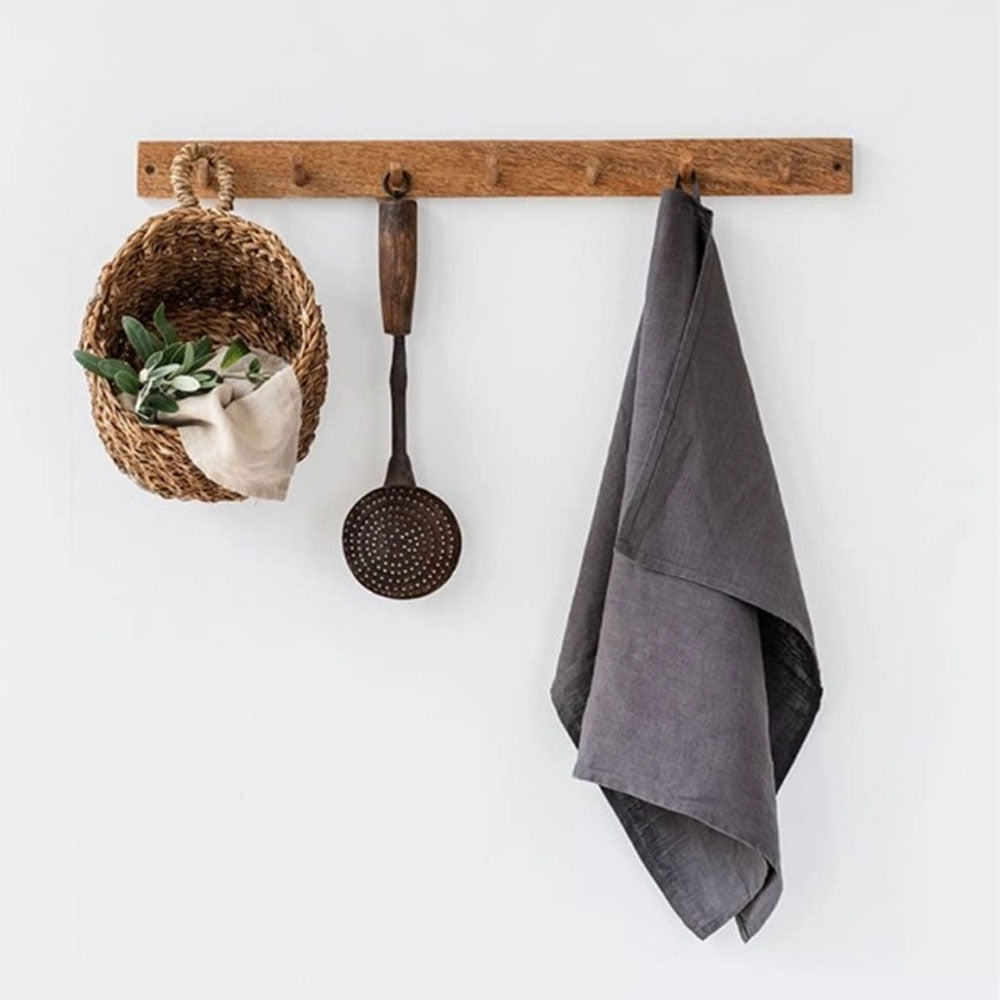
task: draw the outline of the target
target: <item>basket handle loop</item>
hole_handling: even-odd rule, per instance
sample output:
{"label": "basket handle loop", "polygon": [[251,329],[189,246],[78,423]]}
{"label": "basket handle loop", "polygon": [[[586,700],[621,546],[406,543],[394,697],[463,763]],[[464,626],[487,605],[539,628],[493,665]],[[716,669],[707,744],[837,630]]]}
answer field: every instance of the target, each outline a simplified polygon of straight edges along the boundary
{"label": "basket handle loop", "polygon": [[234,171],[231,165],[212,144],[192,142],[183,146],[174,157],[170,170],[170,179],[173,191],[180,205],[185,208],[198,207],[199,201],[193,190],[192,177],[194,167],[198,160],[205,159],[208,163],[218,188],[218,208],[225,213],[231,211],[233,206],[234,182]]}

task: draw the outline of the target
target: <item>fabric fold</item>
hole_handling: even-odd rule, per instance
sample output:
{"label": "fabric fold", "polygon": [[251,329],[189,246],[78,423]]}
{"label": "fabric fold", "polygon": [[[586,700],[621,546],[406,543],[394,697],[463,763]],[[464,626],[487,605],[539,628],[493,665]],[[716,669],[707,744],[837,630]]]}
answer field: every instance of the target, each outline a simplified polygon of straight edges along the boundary
{"label": "fabric fold", "polygon": [[811,629],[778,487],[743,357],[712,232],[712,212],[677,188],[661,196],[644,306],[553,686],[552,702],[579,752],[574,775],[600,785],[649,872],[685,924],[702,938],[735,917],[745,941],[763,925],[782,892],[775,796],[818,711],[821,689]]}
{"label": "fabric fold", "polygon": [[[242,359],[226,369],[227,378],[208,393],[181,398],[177,412],[158,414],[160,423],[177,428],[183,446],[192,463],[214,482],[245,497],[284,500],[296,465],[302,417],[302,395],[296,372],[284,359],[258,349],[253,353],[260,361],[267,380],[257,386],[241,376],[245,373],[247,358]],[[226,348],[220,348],[204,368],[220,372]],[[134,409],[134,397],[122,393],[122,400],[129,409]]]}

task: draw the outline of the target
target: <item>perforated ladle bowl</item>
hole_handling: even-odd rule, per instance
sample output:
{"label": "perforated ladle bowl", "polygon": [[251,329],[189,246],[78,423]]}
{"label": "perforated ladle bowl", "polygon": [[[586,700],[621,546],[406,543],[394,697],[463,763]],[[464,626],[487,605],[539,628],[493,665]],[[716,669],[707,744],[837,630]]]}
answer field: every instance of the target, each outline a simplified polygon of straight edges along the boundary
{"label": "perforated ladle bowl", "polygon": [[394,336],[390,383],[392,410],[392,450],[384,486],[369,492],[356,502],[345,519],[342,535],[343,550],[351,572],[364,587],[381,596],[399,599],[422,597],[440,588],[452,575],[461,553],[461,534],[457,520],[447,504],[431,492],[416,485],[406,445],[406,336],[410,330],[416,271],[416,201],[396,198],[379,202],[379,268],[384,330]]}

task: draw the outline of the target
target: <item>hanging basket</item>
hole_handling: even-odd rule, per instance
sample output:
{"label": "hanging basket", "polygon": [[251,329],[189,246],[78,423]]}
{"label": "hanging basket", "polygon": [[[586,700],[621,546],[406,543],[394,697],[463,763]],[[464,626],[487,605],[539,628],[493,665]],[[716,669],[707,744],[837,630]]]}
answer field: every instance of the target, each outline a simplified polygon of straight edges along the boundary
{"label": "hanging basket", "polygon": [[[297,459],[305,458],[315,434],[327,383],[327,347],[324,327],[311,283],[296,258],[274,233],[232,213],[234,179],[232,167],[211,145],[192,143],[183,147],[172,162],[170,178],[179,206],[151,218],[129,237],[110,262],[104,266],[84,320],[79,348],[103,356],[137,360],[122,330],[121,317],[131,314],[146,323],[162,301],[171,323],[184,340],[208,336],[221,345],[239,336],[250,346],[284,358],[293,366],[302,390],[302,418]],[[101,441],[118,467],[143,487],[163,497],[211,502],[244,499],[207,478],[188,458],[176,428],[144,424],[118,400],[108,380],[88,373],[93,415]],[[208,162],[218,188],[218,207],[201,208],[192,188],[193,167],[202,158]]]}

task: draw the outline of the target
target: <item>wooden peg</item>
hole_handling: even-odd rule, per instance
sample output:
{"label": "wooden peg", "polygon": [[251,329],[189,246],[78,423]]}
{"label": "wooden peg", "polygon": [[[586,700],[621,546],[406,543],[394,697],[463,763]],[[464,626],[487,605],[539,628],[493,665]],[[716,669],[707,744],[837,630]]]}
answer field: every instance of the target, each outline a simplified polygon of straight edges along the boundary
{"label": "wooden peg", "polygon": [[300,160],[294,160],[292,167],[292,176],[293,184],[297,187],[303,187],[309,182],[309,176],[308,172]]}
{"label": "wooden peg", "polygon": [[588,185],[595,186],[599,177],[601,168],[601,163],[599,159],[595,157],[591,157],[587,159],[585,166],[585,176]]}
{"label": "wooden peg", "polygon": [[196,162],[195,169],[195,184],[197,188],[203,189],[207,189],[211,187],[211,168],[208,159],[203,157]]}
{"label": "wooden peg", "polygon": [[391,191],[401,190],[405,187],[406,181],[406,176],[402,166],[398,161],[392,161],[389,163],[388,176],[388,186]]}
{"label": "wooden peg", "polygon": [[778,177],[783,184],[788,184],[791,180],[793,163],[791,156],[781,158],[778,162]]}
{"label": "wooden peg", "polygon": [[500,176],[499,158],[494,154],[487,156],[486,167],[486,182],[488,186],[495,187],[499,184]]}
{"label": "wooden peg", "polygon": [[691,184],[694,173],[694,166],[693,159],[689,156],[685,156],[680,163],[678,171],[683,184]]}

